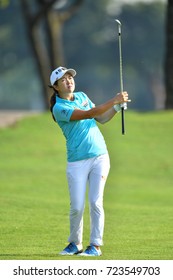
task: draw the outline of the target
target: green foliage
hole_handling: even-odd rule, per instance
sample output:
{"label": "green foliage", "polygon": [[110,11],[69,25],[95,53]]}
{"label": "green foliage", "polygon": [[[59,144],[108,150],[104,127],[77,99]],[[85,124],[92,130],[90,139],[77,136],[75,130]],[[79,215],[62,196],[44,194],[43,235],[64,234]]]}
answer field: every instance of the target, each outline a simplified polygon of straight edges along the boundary
{"label": "green foliage", "polygon": [[[173,179],[172,160],[172,128],[173,112],[166,112],[141,114],[128,111],[126,115],[126,136],[121,136],[121,129],[120,114],[109,123],[99,127],[104,135],[109,150],[111,161],[111,171],[106,185],[104,197],[105,217],[105,228],[103,254],[99,259],[154,259],[172,260],[173,254],[172,227],[173,220],[172,213],[173,209],[172,198],[173,193],[172,184]],[[0,130],[0,176],[1,180],[0,185],[0,221],[1,225],[0,230],[0,259],[79,259],[79,256],[69,257],[58,256],[58,252],[65,246],[69,232],[69,204],[68,189],[65,174],[66,160],[65,141],[59,128],[51,119],[50,113],[27,118],[12,127]],[[88,202],[86,206],[84,218],[84,246],[88,246],[89,238],[89,219]]]}
{"label": "green foliage", "polygon": [[[163,85],[164,75],[163,71],[165,24],[165,4],[159,2],[147,4],[127,5],[123,6],[120,11],[116,11],[110,15],[107,10],[108,1],[104,0],[87,0],[75,14],[63,25],[63,50],[67,67],[75,67],[79,75],[76,76],[76,88],[87,93],[96,104],[101,103],[120,90],[119,75],[118,32],[115,20],[118,17],[123,23],[122,32],[123,62],[124,87],[129,93],[133,101],[132,108],[139,110],[150,110],[154,109],[155,100],[154,93],[157,97],[157,90],[153,93],[153,84],[159,82]],[[1,74],[0,83],[0,108],[33,109],[33,99],[36,108],[41,109],[44,107],[41,100],[42,89],[40,83],[27,32],[26,24],[20,9],[20,5],[19,1],[11,1],[9,6],[5,9],[0,10],[0,40],[1,46],[0,53],[1,61],[0,70]],[[33,12],[37,1],[29,1]],[[11,100],[11,89],[18,94]],[[45,38],[43,38],[43,43],[45,46]]]}
{"label": "green foliage", "polygon": [[94,1],[90,0],[85,2],[79,13],[65,24],[64,31],[64,44],[67,64],[72,66],[78,70],[80,77],[77,77],[77,85],[79,89],[86,90],[88,94],[94,102],[101,102],[105,101],[107,97],[111,97],[113,93],[120,91],[119,72],[118,32],[118,28],[115,22],[115,18],[121,19],[122,24],[122,42],[124,87],[129,93],[133,101],[132,107],[139,110],[151,110],[155,108],[155,98],[152,85],[154,84],[156,79],[163,85],[164,38],[165,5],[159,2],[147,4],[141,3],[134,5],[124,5],[119,12],[115,11],[110,15],[106,13],[107,2],[98,0]]}
{"label": "green foliage", "polygon": [[0,0],[0,9],[4,9],[5,8],[10,4],[10,0]]}
{"label": "green foliage", "polygon": [[37,109],[35,110],[43,109],[43,103],[41,93],[41,85],[37,73],[36,65],[32,55],[30,42],[28,37],[27,28],[25,23],[25,19],[23,18],[21,13],[19,1],[11,1],[9,5],[5,8],[0,10],[0,45],[1,43],[0,54],[1,61],[0,68],[0,109]]}

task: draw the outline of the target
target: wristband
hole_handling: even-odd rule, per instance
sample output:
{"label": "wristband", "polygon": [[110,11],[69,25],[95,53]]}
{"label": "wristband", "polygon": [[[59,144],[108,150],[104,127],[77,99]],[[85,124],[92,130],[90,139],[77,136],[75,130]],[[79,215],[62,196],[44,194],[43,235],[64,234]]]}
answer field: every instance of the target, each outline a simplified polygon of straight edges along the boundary
{"label": "wristband", "polygon": [[113,106],[114,109],[118,114],[121,110],[121,105],[119,104],[117,104]]}

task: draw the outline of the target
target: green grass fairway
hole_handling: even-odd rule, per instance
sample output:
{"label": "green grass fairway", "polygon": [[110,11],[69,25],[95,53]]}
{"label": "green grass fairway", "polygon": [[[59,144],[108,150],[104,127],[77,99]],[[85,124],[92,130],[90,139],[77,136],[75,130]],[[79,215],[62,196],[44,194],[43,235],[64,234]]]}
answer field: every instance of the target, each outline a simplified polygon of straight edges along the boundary
{"label": "green grass fairway", "polygon": [[[103,255],[97,259],[138,260],[173,260],[173,112],[137,113],[127,111],[125,116],[126,122],[126,136],[121,136],[121,118],[120,114],[109,123],[100,127],[105,137],[111,158],[111,169],[105,190],[104,200],[105,220],[104,246],[102,248]],[[65,172],[66,166],[66,159],[65,140],[58,126],[52,121],[49,112],[39,116],[29,117],[19,122],[14,126],[0,130],[0,260],[7,260],[35,260],[86,259],[78,256],[68,257],[59,256],[58,252],[66,246],[69,233],[69,199]],[[84,248],[89,244],[89,218],[87,198],[84,219]]]}

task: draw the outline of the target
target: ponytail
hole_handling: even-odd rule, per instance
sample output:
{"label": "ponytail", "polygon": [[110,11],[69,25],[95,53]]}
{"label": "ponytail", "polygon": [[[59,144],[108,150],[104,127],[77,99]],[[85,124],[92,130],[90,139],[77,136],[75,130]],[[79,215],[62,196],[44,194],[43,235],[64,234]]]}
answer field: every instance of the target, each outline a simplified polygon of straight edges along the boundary
{"label": "ponytail", "polygon": [[56,93],[54,92],[51,97],[50,100],[50,109],[52,116],[53,120],[56,122],[55,118],[52,111],[54,106],[56,102]]}
{"label": "ponytail", "polygon": [[[56,120],[53,114],[53,108],[56,102],[56,96],[58,92],[56,91],[54,91],[50,99],[50,109],[52,116],[53,119],[56,123]],[[55,89],[51,86],[49,86],[49,87]]]}

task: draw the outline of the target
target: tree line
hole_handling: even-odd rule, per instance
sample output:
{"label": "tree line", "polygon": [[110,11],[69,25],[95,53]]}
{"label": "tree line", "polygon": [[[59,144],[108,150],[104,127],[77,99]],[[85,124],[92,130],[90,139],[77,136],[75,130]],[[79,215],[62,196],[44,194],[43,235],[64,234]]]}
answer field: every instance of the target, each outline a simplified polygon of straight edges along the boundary
{"label": "tree line", "polygon": [[[50,71],[59,65],[65,65],[80,69],[80,79],[77,78],[78,87],[83,87],[89,94],[97,93],[101,102],[114,87],[118,88],[119,81],[118,72],[118,46],[116,30],[116,26],[114,20],[116,15],[108,15],[106,11],[107,0],[86,1],[84,0],[70,0],[66,1],[58,0],[18,0],[25,24],[28,41],[31,47],[33,56],[35,60],[39,77],[41,81],[42,88],[42,92],[45,108],[49,108],[50,91],[48,87]],[[172,79],[173,49],[172,34],[173,2],[169,0],[163,13],[163,4],[158,3],[150,5],[140,4],[134,6],[128,5],[124,6],[121,12],[118,16],[123,24],[123,35],[122,33],[124,78],[126,87],[132,93],[134,101],[134,107],[139,109],[158,109],[163,107],[169,109],[173,107],[173,86]],[[11,4],[9,0],[1,1],[1,9]],[[95,100],[99,99],[96,95]],[[165,93],[163,86],[165,85]]]}

